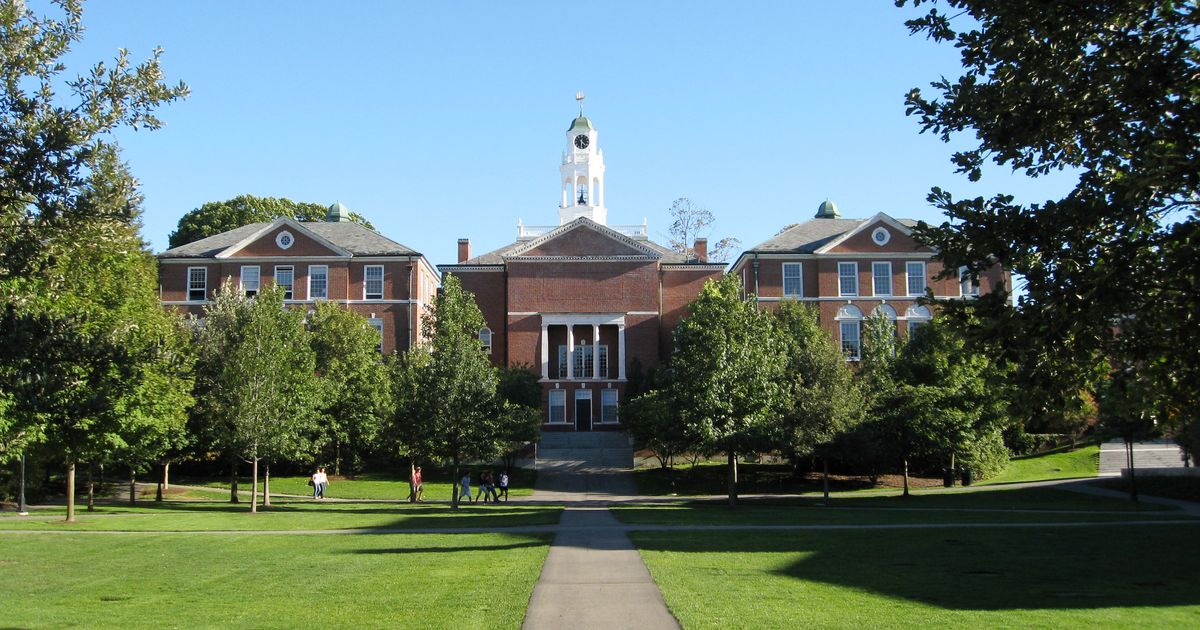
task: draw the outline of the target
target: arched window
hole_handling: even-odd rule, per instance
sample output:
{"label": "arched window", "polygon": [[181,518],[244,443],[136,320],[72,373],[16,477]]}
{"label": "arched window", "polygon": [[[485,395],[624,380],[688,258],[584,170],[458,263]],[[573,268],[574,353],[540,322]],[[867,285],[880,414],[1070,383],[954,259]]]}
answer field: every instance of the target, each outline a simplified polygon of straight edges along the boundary
{"label": "arched window", "polygon": [[872,316],[876,316],[877,314],[881,313],[889,320],[893,322],[897,320],[897,314],[895,310],[892,306],[885,304],[881,304],[872,311]]}
{"label": "arched window", "polygon": [[933,318],[928,308],[924,306],[914,305],[907,308],[905,316],[908,322],[908,333],[910,338],[919,327],[928,323]]}
{"label": "arched window", "polygon": [[479,331],[479,339],[484,352],[490,354],[492,351],[492,332],[489,328],[485,327]]}
{"label": "arched window", "polygon": [[839,323],[841,349],[848,360],[855,361],[859,360],[861,356],[861,329],[862,311],[854,305],[847,305],[840,308],[835,318]]}

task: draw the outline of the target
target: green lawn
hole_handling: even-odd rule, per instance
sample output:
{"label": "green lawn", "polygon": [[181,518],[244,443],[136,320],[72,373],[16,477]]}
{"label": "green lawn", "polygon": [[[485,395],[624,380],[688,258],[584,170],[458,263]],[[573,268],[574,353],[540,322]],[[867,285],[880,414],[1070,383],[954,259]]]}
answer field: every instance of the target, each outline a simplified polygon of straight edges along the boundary
{"label": "green lawn", "polygon": [[[1140,494],[1171,498],[1190,501],[1200,501],[1200,477],[1170,476],[1136,476],[1137,489]],[[1129,484],[1127,480],[1120,478],[1112,478],[1100,482],[1101,486],[1125,492],[1129,492]]]}
{"label": "green lawn", "polygon": [[1200,556],[1200,526],[1188,525],[1052,529],[876,530],[780,532],[635,532],[630,535],[683,628],[1030,628],[1104,627],[1179,628],[1200,626],[1200,578],[1190,560]]}
{"label": "green lawn", "polygon": [[[405,500],[409,493],[408,476],[382,473],[365,473],[352,478],[332,478],[325,496],[333,498],[391,500]],[[449,501],[451,497],[451,475],[444,471],[425,469],[425,499],[433,501]],[[310,477],[304,476],[271,477],[271,494],[312,496],[312,488],[306,484]],[[515,468],[510,475],[510,497],[530,496],[536,479],[536,471]],[[173,484],[202,486],[228,492],[228,478],[182,478],[172,479]],[[251,488],[251,480],[249,476],[239,478],[239,491],[248,492]],[[474,483],[478,483],[478,474],[481,469],[472,469]]]}
{"label": "green lawn", "polygon": [[486,505],[480,504],[465,506],[456,512],[442,504],[321,503],[309,500],[277,501],[270,507],[250,515],[247,504],[235,505],[223,502],[180,502],[146,503],[133,508],[120,505],[100,505],[95,512],[77,511],[77,523],[70,525],[64,523],[65,508],[37,510],[28,517],[0,516],[0,529],[53,530],[73,529],[131,531],[270,530],[324,530],[366,528],[383,529],[429,529],[471,527],[491,528],[557,524],[563,508],[555,506],[521,506],[513,504]]}
{"label": "green lawn", "polygon": [[1024,482],[1045,480],[1095,477],[1098,473],[1100,448],[1098,444],[1071,450],[1067,450],[1013,459],[1001,474],[982,483],[990,484]]}
{"label": "green lawn", "polygon": [[0,589],[6,596],[2,624],[6,627],[39,628],[90,627],[153,628],[519,628],[547,551],[550,537],[497,534],[469,535],[219,535],[181,538],[177,535],[136,534],[117,536],[0,535]]}
{"label": "green lawn", "polygon": [[[639,493],[648,496],[691,496],[721,494],[727,491],[727,465],[723,462],[704,462],[693,467],[686,465],[670,470],[657,467],[636,469],[634,477]],[[797,477],[791,466],[779,464],[738,463],[739,491],[748,494],[791,494],[820,491],[822,487],[820,478],[815,475]],[[856,479],[834,479],[831,489],[843,491],[872,487],[866,478]]]}

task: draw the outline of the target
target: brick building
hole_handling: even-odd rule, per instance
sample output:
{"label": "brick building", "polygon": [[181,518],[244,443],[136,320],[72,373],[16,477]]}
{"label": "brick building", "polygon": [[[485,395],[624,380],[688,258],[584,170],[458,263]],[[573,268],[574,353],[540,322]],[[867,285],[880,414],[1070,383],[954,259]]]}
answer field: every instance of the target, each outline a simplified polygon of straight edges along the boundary
{"label": "brick building", "polygon": [[340,202],[332,206],[325,222],[300,222],[287,218],[246,225],[159,253],[160,298],[163,304],[199,317],[221,283],[234,282],[250,295],[271,284],[285,287],[285,303],[300,307],[324,300],[336,302],[364,315],[381,334],[381,352],[408,349],[417,339],[419,318],[424,306],[435,298],[439,280],[436,271],[423,255],[349,220],[348,211]]}
{"label": "brick building", "polygon": [[842,219],[835,203],[828,200],[821,204],[814,219],[788,227],[771,239],[741,254],[729,272],[738,275],[746,289],[756,295],[760,304],[776,307],[781,301],[792,299],[817,305],[822,326],[839,342],[851,361],[861,357],[861,321],[878,310],[895,322],[899,336],[905,336],[915,327],[930,320],[935,313],[915,301],[929,288],[937,299],[967,299],[992,290],[1001,282],[1011,288],[1010,273],[996,265],[974,281],[960,273],[959,278],[934,279],[942,272],[942,264],[934,259],[935,250],[918,244],[911,235],[915,220],[894,218],[882,213],[867,219]]}
{"label": "brick building", "polygon": [[604,197],[604,163],[595,128],[581,112],[566,132],[567,147],[562,157],[558,226],[518,226],[516,241],[493,251],[472,257],[469,239],[458,240],[458,264],[439,265],[439,271],[457,276],[466,290],[474,293],[488,326],[479,335],[496,366],[526,365],[539,374],[543,389],[544,431],[577,431],[622,429],[616,407],[624,397],[630,367],[635,362],[647,370],[670,353],[670,333],[707,279],[721,276],[725,264],[707,262],[705,240],[699,239],[693,259],[648,240],[646,225],[608,225]]}

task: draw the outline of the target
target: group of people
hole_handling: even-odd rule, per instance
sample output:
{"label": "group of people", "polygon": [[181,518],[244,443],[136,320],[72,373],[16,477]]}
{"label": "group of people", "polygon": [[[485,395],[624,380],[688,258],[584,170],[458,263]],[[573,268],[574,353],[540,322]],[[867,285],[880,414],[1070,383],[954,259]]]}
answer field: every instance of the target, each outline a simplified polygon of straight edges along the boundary
{"label": "group of people", "polygon": [[471,473],[467,470],[460,481],[460,500],[475,502],[481,498],[485,504],[490,501],[498,503],[502,494],[506,503],[508,499],[509,478],[507,472],[501,472],[498,479],[494,477],[493,472],[489,470],[481,473],[479,481],[479,489],[476,496],[472,497],[471,488]]}
{"label": "group of people", "polygon": [[313,499],[322,501],[325,497],[325,492],[328,486],[328,477],[324,467],[319,467],[315,473],[311,476],[309,483],[313,488]]}

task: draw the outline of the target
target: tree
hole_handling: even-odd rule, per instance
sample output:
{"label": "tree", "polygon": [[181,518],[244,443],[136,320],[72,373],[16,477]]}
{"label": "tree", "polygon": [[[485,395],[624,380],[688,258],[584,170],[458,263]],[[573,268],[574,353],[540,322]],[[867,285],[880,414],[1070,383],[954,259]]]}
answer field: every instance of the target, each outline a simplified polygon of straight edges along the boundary
{"label": "tree", "polygon": [[1156,434],[1155,410],[1162,402],[1154,399],[1155,389],[1148,384],[1146,374],[1132,366],[1126,365],[1118,367],[1102,388],[1100,394],[1100,419],[1102,428],[1107,432],[1120,437],[1125,446],[1129,476],[1130,500],[1138,501],[1133,445],[1137,441]]}
{"label": "tree", "polygon": [[[310,451],[317,407],[324,396],[321,381],[315,376],[315,356],[304,324],[302,311],[283,308],[283,291],[274,286],[249,299],[229,282],[218,289],[213,305],[206,307],[200,343],[201,361],[206,364],[207,377],[199,382],[209,389],[198,393],[198,398],[208,399],[204,412],[211,414],[224,448],[252,464],[252,491],[250,511],[257,512],[258,466],[266,463],[269,483],[269,464],[275,461],[299,459]],[[269,484],[264,491],[269,502]]]}
{"label": "tree", "polygon": [[[671,248],[691,259],[695,258],[694,242],[697,237],[706,237],[711,231],[712,226],[715,222],[715,217],[710,210],[695,206],[689,198],[681,197],[674,201],[669,211],[673,223],[668,229],[668,241]],[[717,261],[725,261],[731,253],[735,252],[741,241],[732,237],[725,237],[713,244],[708,251],[708,260]]]}
{"label": "tree", "polygon": [[321,405],[320,425],[322,434],[318,436],[322,452],[332,449],[335,474],[341,474],[344,451],[349,459],[351,469],[355,468],[359,452],[373,443],[391,406],[388,372],[378,351],[379,334],[363,316],[331,302],[320,301],[308,321],[318,374],[326,384],[324,401]]}
{"label": "tree", "polygon": [[630,400],[622,406],[621,417],[634,441],[639,445],[652,451],[663,469],[673,468],[675,457],[685,452],[698,450],[701,445],[701,437],[696,430],[696,426],[685,421],[677,405],[671,404],[671,389],[665,383],[662,388],[649,391]]}
{"label": "tree", "polygon": [[671,399],[686,423],[707,443],[725,452],[728,460],[728,495],[730,506],[737,503],[737,455],[761,446],[770,431],[768,425],[776,416],[784,398],[783,380],[786,358],[784,343],[773,327],[770,316],[758,310],[753,298],[739,299],[742,288],[736,276],[726,276],[718,280],[708,280],[699,295],[689,306],[689,313],[674,331],[675,348],[671,360]]}
{"label": "tree", "polygon": [[779,443],[784,451],[793,455],[820,454],[823,463],[825,499],[828,500],[828,452],[820,452],[820,448],[828,445],[862,421],[864,413],[864,401],[862,393],[844,356],[829,334],[820,327],[815,309],[795,301],[784,301],[776,315],[778,328],[786,339],[788,360],[785,381],[787,388],[787,404],[781,417]]}
{"label": "tree", "polygon": [[398,381],[406,388],[396,394],[397,410],[396,421],[402,444],[413,456],[443,459],[451,464],[453,477],[452,506],[457,510],[459,495],[459,467],[465,460],[494,458],[499,450],[497,375],[478,341],[478,331],[486,325],[472,294],[464,290],[456,277],[448,274],[443,280],[443,290],[422,318],[422,336],[424,343],[409,350],[397,370]]}
{"label": "tree", "polygon": [[[318,222],[327,220],[328,207],[319,204],[293,201],[285,198],[263,197],[241,195],[229,200],[205,203],[181,216],[175,231],[169,235],[169,247],[173,248],[252,223],[272,221],[280,217],[287,217],[303,222]],[[374,231],[373,225],[358,213],[349,212],[350,220]]]}
{"label": "tree", "polygon": [[1195,167],[1200,151],[1200,58],[1195,44],[1200,12],[1195,2],[1125,0],[1097,3],[1047,3],[1030,0],[947,0],[953,16],[934,8],[907,23],[911,31],[959,47],[965,72],[960,78],[932,83],[938,97],[929,98],[916,88],[907,97],[908,112],[919,117],[921,128],[951,142],[966,131],[976,141],[952,156],[958,171],[978,181],[988,161],[1036,177],[1056,171],[1078,172],[1077,184],[1063,198],[1021,205],[1007,194],[961,200],[936,187],[928,198],[951,218],[940,226],[918,225],[916,238],[937,248],[948,270],[966,266],[971,274],[998,263],[1025,277],[1025,293],[1010,307],[1007,291],[943,306],[944,315],[982,322],[972,332],[991,352],[1015,363],[1023,401],[1034,409],[1057,407],[1108,376],[1110,361],[1146,372],[1141,384],[1159,390],[1182,415],[1198,416],[1200,326],[1195,326],[1196,259],[1200,173]]}
{"label": "tree", "polygon": [[518,364],[497,370],[497,392],[501,405],[499,412],[498,436],[506,469],[512,469],[515,465],[517,455],[529,444],[539,439],[541,420],[541,404],[542,388],[537,374],[533,372],[532,367],[524,364]]}

